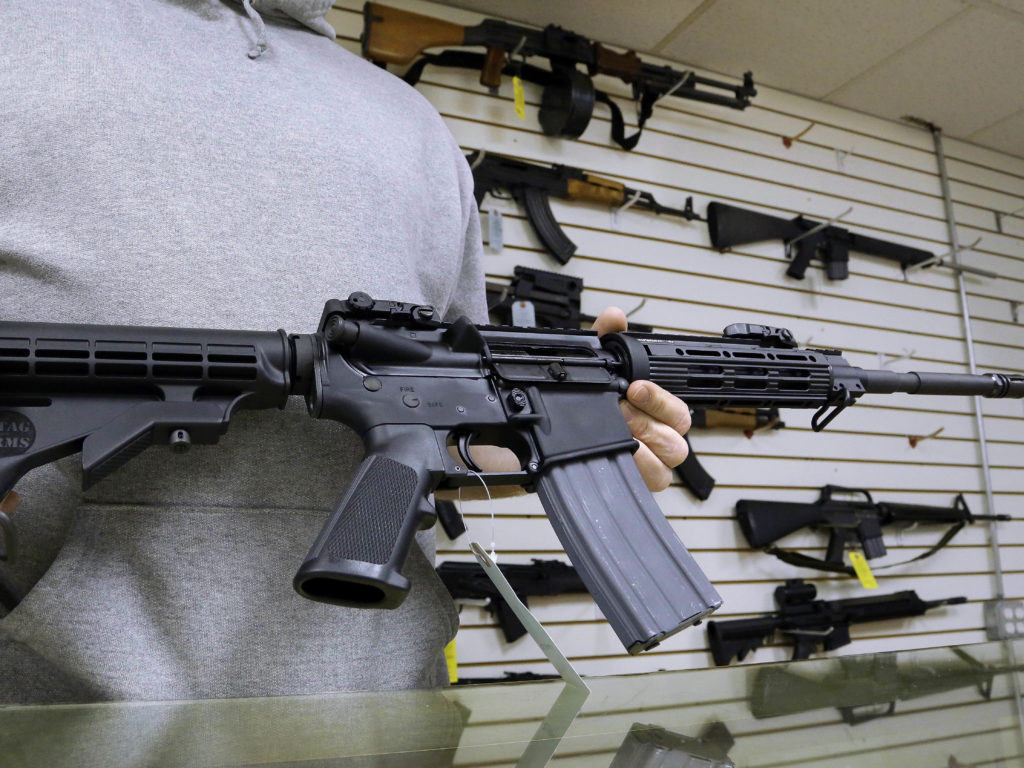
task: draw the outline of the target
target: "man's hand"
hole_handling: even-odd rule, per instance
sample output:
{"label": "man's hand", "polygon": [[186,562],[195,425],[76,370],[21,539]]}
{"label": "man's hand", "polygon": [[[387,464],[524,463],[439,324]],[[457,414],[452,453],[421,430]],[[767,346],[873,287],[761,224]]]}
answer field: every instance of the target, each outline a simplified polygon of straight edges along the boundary
{"label": "man's hand", "polygon": [[[688,447],[683,437],[690,427],[690,412],[684,402],[652,382],[638,379],[631,384],[620,406],[632,434],[641,444],[634,457],[648,488],[653,491],[663,490],[672,482],[672,469],[687,457]],[[627,319],[622,309],[611,307],[602,312],[591,327],[601,336],[606,333],[626,331]]]}

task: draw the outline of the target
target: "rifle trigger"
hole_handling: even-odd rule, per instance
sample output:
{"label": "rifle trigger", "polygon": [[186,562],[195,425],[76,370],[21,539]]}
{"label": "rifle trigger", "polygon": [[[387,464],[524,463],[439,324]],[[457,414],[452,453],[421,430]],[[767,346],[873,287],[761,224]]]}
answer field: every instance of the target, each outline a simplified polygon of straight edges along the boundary
{"label": "rifle trigger", "polygon": [[462,460],[472,472],[479,473],[483,471],[476,463],[471,456],[470,443],[472,436],[470,433],[463,433],[458,437],[457,444],[457,449]]}

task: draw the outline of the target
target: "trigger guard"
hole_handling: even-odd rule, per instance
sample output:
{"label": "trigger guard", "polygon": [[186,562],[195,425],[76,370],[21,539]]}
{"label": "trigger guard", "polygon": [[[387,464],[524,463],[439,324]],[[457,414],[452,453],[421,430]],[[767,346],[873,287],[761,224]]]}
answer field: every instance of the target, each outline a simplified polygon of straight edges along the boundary
{"label": "trigger guard", "polygon": [[457,444],[457,449],[462,460],[466,465],[469,470],[479,473],[483,472],[482,468],[477,465],[471,456],[470,449],[470,442],[472,438],[472,433],[463,433],[458,437]]}

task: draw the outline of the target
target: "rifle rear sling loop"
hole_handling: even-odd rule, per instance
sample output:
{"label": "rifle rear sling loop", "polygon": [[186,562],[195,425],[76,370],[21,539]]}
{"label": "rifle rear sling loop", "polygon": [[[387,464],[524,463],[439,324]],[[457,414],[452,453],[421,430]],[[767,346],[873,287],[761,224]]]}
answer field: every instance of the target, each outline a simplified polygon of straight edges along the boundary
{"label": "rifle rear sling loop", "polygon": [[820,432],[849,405],[853,403],[854,399],[844,385],[840,385],[840,396],[844,399],[823,419],[821,418],[831,406],[831,404],[823,405],[813,416],[811,420],[811,424],[813,432]]}
{"label": "rifle rear sling loop", "polygon": [[472,171],[476,169],[483,161],[486,155],[486,150],[481,148],[477,152],[477,156],[474,160],[470,165],[470,170]]}

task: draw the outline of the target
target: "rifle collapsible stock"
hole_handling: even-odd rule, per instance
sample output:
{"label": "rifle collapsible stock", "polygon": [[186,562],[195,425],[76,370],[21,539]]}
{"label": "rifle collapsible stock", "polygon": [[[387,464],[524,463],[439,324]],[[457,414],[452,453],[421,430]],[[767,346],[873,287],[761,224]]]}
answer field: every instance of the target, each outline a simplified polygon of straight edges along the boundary
{"label": "rifle collapsible stock", "polygon": [[[980,520],[1010,520],[1010,515],[975,515],[970,511],[962,494],[958,494],[952,507],[886,502],[875,502],[868,490],[826,485],[815,503],[800,503],[745,499],[739,500],[736,505],[736,512],[741,531],[751,548],[767,547],[782,538],[804,528],[828,531],[829,537],[826,558],[820,560],[799,553],[787,552],[773,548],[768,550],[790,564],[846,573],[854,575],[853,568],[842,563],[846,543],[856,540],[868,559],[884,556],[887,552],[883,538],[882,526],[910,525],[933,523],[950,524],[951,528],[935,547],[914,559],[922,559],[936,552],[967,524]],[[863,500],[833,499],[835,493],[861,494]]]}
{"label": "rifle collapsible stock", "polygon": [[[575,33],[551,24],[541,29],[520,26],[489,18],[475,26],[467,27],[374,3],[365,3],[362,40],[362,56],[380,64],[412,65],[402,79],[414,86],[427,64],[480,70],[480,83],[493,90],[499,88],[503,75],[512,75],[543,87],[539,119],[545,134],[576,138],[584,132],[598,100],[608,106],[612,114],[612,139],[626,150],[634,148],[658,98],[669,95],[743,110],[756,93],[750,71],[744,74],[742,86],[697,75],[689,70],[678,70],[641,61],[632,50],[620,54]],[[616,77],[632,87],[634,101],[638,103],[638,132],[626,138],[622,113],[607,94],[594,88],[592,77],[598,73]],[[445,51],[436,55],[426,54],[413,63],[426,49],[449,46],[484,47],[486,55],[465,51]],[[524,63],[527,57],[548,58],[550,71]]]}
{"label": "rifle collapsible stock", "polygon": [[[507,642],[513,642],[527,633],[525,628],[484,570],[475,562],[457,562],[449,561],[439,565],[436,570],[453,599],[489,599],[486,610],[495,617]],[[573,593],[584,593],[588,590],[573,567],[557,560],[534,559],[532,564],[501,564],[499,568],[525,606],[530,596],[546,596]]]}
{"label": "rifle collapsible stock", "polygon": [[662,214],[679,216],[688,220],[702,220],[693,210],[691,196],[683,209],[670,208],[657,202],[651,193],[632,189],[618,182],[592,175],[579,168],[562,165],[547,166],[478,150],[466,156],[474,174],[474,193],[479,208],[486,194],[504,190],[525,208],[528,221],[550,254],[562,264],[567,263],[575,253],[577,247],[566,235],[554,217],[549,204],[550,196],[617,207],[631,201],[631,207]]}
{"label": "rifle collapsible stock", "polygon": [[966,602],[965,596],[923,602],[912,589],[886,595],[830,601],[816,600],[816,587],[799,579],[792,579],[776,589],[774,595],[778,611],[764,618],[720,621],[709,621],[707,627],[710,648],[715,664],[720,666],[729,664],[733,658],[740,660],[772,638],[777,631],[791,636],[794,644],[793,660],[808,658],[819,644],[826,650],[833,650],[851,643],[849,624],[920,616],[932,608]]}
{"label": "rifle collapsible stock", "polygon": [[792,219],[784,219],[718,202],[710,202],[706,211],[711,243],[721,251],[733,246],[781,238],[787,246],[787,254],[792,253],[792,260],[785,274],[802,280],[811,259],[817,259],[824,263],[827,277],[832,280],[842,280],[848,277],[849,252],[853,251],[885,258],[899,263],[902,268],[932,259],[934,254],[923,250],[854,233],[837,226],[829,225],[799,216]]}
{"label": "rifle collapsible stock", "polygon": [[[237,409],[281,408],[290,395],[303,396],[311,417],[341,421],[361,436],[367,455],[296,575],[293,585],[304,597],[344,605],[387,609],[401,604],[410,586],[401,570],[417,530],[434,522],[430,492],[472,484],[517,484],[536,491],[569,558],[628,652],[640,652],[711,613],[722,601],[655,503],[631,456],[637,445],[620,413],[619,400],[632,380],[649,378],[696,407],[771,407],[818,408],[811,425],[818,431],[865,392],[1024,397],[1024,376],[996,374],[968,375],[871,371],[850,366],[836,351],[798,350],[789,331],[742,324],[728,327],[723,337],[618,334],[477,326],[464,319],[445,324],[431,306],[378,300],[357,292],[345,300],[329,300],[314,334],[11,322],[0,325],[0,499],[29,469],[81,451],[84,484],[92,484],[149,446],[217,442]],[[521,462],[518,471],[486,473],[473,460],[470,449],[475,442],[510,448]]]}

